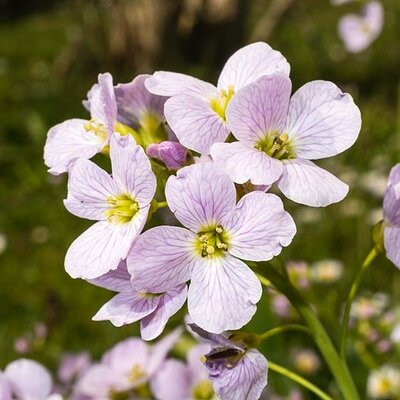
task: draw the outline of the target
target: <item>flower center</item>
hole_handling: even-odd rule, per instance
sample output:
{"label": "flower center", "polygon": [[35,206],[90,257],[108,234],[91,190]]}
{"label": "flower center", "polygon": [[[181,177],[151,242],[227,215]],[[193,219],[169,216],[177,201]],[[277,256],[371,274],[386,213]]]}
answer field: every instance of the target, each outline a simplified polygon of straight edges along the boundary
{"label": "flower center", "polygon": [[93,119],[87,121],[84,125],[85,130],[92,133],[102,141],[105,141],[107,138],[107,133],[104,124],[97,122]]}
{"label": "flower center", "polygon": [[116,196],[110,196],[107,198],[107,202],[111,207],[105,211],[105,216],[108,222],[113,223],[125,223],[130,222],[135,215],[140,209],[138,202],[128,194],[124,194]]}
{"label": "flower center", "polygon": [[131,383],[135,383],[136,381],[145,377],[146,377],[146,373],[142,366],[138,364],[134,364],[129,373],[129,380]]}
{"label": "flower center", "polygon": [[199,252],[202,257],[207,257],[211,258],[214,256],[219,256],[224,255],[228,248],[229,239],[227,234],[220,225],[217,226],[200,231],[197,235],[197,245]]}
{"label": "flower center", "polygon": [[296,156],[289,138],[288,134],[284,133],[279,134],[279,131],[273,131],[268,134],[262,139],[255,144],[255,148],[259,150],[276,159],[283,160],[288,159],[292,159],[296,158]]}
{"label": "flower center", "polygon": [[216,112],[225,122],[226,120],[226,114],[225,116],[226,109],[231,99],[234,94],[234,89],[233,85],[230,85],[228,89],[229,90],[221,90],[218,95],[210,100],[211,107],[215,113]]}
{"label": "flower center", "polygon": [[192,396],[194,400],[212,400],[214,396],[214,391],[211,382],[208,380],[203,380],[199,382],[193,387]]}

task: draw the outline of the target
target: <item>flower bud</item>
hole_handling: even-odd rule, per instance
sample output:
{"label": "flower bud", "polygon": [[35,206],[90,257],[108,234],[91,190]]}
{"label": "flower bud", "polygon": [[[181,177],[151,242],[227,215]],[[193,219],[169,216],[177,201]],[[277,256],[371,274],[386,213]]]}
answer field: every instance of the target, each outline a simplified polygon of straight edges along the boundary
{"label": "flower bud", "polygon": [[177,142],[167,141],[159,143],[155,143],[148,146],[146,151],[148,156],[157,159],[161,161],[166,165],[168,169],[172,170],[176,170],[182,167],[185,163],[187,159],[187,149]]}

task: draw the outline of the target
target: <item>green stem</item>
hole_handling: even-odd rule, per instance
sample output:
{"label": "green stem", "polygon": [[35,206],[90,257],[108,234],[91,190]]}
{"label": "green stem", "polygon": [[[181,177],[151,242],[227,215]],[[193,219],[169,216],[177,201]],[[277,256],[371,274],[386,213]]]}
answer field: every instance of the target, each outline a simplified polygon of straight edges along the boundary
{"label": "green stem", "polygon": [[312,333],[306,326],[295,324],[287,324],[289,325],[284,325],[279,327],[273,328],[259,335],[260,340],[262,341],[266,340],[275,335],[283,332],[292,331],[301,331],[309,334],[313,334]]}
{"label": "green stem", "polygon": [[360,398],[346,363],[339,355],[326,331],[316,315],[309,305],[302,297],[298,291],[288,279],[267,263],[262,263],[267,272],[267,277],[278,290],[285,295],[297,311],[311,331],[316,344],[318,347],[333,375],[344,399],[349,400],[359,400]]}
{"label": "green stem", "polygon": [[256,273],[256,275],[260,281],[262,285],[268,288],[272,288],[273,290],[273,286],[269,280],[262,275],[258,273]]}
{"label": "green stem", "polygon": [[356,294],[364,273],[374,260],[378,253],[375,246],[370,252],[364,261],[361,267],[358,271],[350,290],[347,298],[344,312],[343,316],[341,332],[340,343],[340,354],[342,358],[345,358],[346,348],[346,342],[348,333],[350,313],[352,303]]}
{"label": "green stem", "polygon": [[269,361],[268,363],[269,369],[279,374],[284,376],[301,385],[309,390],[315,394],[321,399],[326,400],[333,400],[333,399],[312,383],[307,380],[299,375],[279,365]]}

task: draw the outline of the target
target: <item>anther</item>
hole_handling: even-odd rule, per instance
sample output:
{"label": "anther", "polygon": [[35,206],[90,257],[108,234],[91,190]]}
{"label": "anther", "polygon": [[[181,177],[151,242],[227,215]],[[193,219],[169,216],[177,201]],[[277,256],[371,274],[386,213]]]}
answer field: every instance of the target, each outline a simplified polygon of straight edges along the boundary
{"label": "anther", "polygon": [[215,250],[214,246],[211,246],[211,245],[207,247],[206,250],[207,254],[210,255],[214,254]]}
{"label": "anther", "polygon": [[217,226],[215,229],[218,234],[221,234],[223,232],[223,228],[221,226]]}

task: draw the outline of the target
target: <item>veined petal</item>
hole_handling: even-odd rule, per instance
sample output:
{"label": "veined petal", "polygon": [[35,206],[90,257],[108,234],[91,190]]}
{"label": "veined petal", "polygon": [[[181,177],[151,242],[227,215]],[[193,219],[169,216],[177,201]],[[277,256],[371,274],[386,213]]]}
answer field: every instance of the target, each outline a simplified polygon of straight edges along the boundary
{"label": "veined petal", "polygon": [[165,192],[168,205],[171,210],[179,221],[185,226],[197,232],[204,227],[219,224],[228,215],[233,212],[236,204],[236,193],[234,185],[227,175],[219,170],[214,163],[210,163],[206,162],[192,165],[181,169],[177,172],[177,176],[170,176],[167,182]]}
{"label": "veined petal", "polygon": [[260,300],[262,292],[261,284],[253,272],[241,261],[227,254],[225,257],[215,257],[211,259],[203,258],[203,265],[198,265],[193,271],[191,282],[188,295],[188,307],[189,313],[195,323],[204,329],[212,333],[220,333],[227,330],[236,330],[248,323],[256,311],[256,303]]}
{"label": "veined petal", "polygon": [[[213,346],[217,345],[220,347],[233,348],[238,350],[244,352],[244,348],[239,346],[227,338],[226,334],[222,333],[223,334],[217,334],[208,332],[197,325],[193,323],[189,322],[188,327],[197,335],[203,340]],[[195,336],[196,340],[199,337]]]}
{"label": "veined petal", "polygon": [[69,212],[80,217],[93,220],[105,220],[104,212],[108,207],[107,198],[117,192],[117,187],[113,180],[108,173],[89,160],[82,159],[78,159],[69,171],[68,188],[68,195],[64,202],[65,206]]}
{"label": "veined petal", "polygon": [[108,73],[98,74],[98,86],[94,86],[91,91],[90,104],[90,109],[91,117],[97,122],[103,123],[109,136],[114,130],[114,126],[117,116],[117,106],[114,92],[112,75]]}
{"label": "veined petal", "polygon": [[112,172],[113,178],[122,193],[128,192],[138,202],[141,207],[146,206],[150,203],[154,196],[156,188],[156,178],[152,171],[150,162],[142,147],[134,143],[134,139],[130,135],[122,136],[114,133],[110,140],[110,154],[112,166]]}
{"label": "veined petal", "polygon": [[118,327],[138,321],[155,311],[159,303],[160,299],[158,296],[147,296],[133,290],[131,292],[117,293],[111,300],[104,304],[92,319],[95,321],[100,321],[109,320],[114,326]]}
{"label": "veined petal", "polygon": [[255,185],[270,185],[278,180],[281,175],[283,170],[283,166],[282,162],[271,157],[259,150],[245,145],[240,142],[235,142],[231,143],[220,143],[214,144],[211,150],[212,157],[218,166],[220,166],[230,177],[236,183],[242,184],[248,181]]}
{"label": "veined petal", "polygon": [[238,258],[255,261],[263,261],[268,260],[279,254],[284,246],[288,246],[291,242],[296,232],[296,227],[291,215],[284,210],[282,202],[278,196],[257,191],[245,195],[238,203],[235,215],[225,227],[229,236],[229,253]]}
{"label": "veined petal", "polygon": [[298,203],[314,207],[324,207],[342,200],[345,198],[348,192],[348,185],[344,183],[327,171],[317,166],[313,162],[306,160],[296,159],[285,162],[282,176],[278,182],[278,187],[286,197]]}
{"label": "veined petal", "polygon": [[18,399],[25,400],[33,399],[42,400],[46,400],[47,396],[49,396],[52,389],[52,379],[50,374],[47,369],[37,362],[29,359],[22,358],[14,361],[7,365],[4,373],[11,385],[13,392]]}
{"label": "veined petal", "polygon": [[190,372],[186,364],[181,361],[173,359],[170,359],[165,361],[159,370],[151,381],[151,390],[158,400],[176,400],[180,399],[184,400],[188,400],[192,397],[190,391],[191,377]]}
{"label": "veined petal", "polygon": [[170,97],[185,94],[196,96],[204,97],[208,98],[209,96],[217,93],[216,87],[211,84],[190,76],[188,75],[172,72],[161,71],[157,71],[145,81],[146,88],[153,94]]}
{"label": "veined petal", "polygon": [[399,208],[400,200],[400,164],[398,164],[392,168],[388,180],[388,186],[385,192],[383,206],[385,219],[387,219],[390,223],[400,227],[400,206]]}
{"label": "veined petal", "polygon": [[90,279],[89,282],[96,286],[100,287],[117,292],[131,292],[133,289],[131,283],[131,276],[127,269],[126,260],[122,260],[119,264],[117,269],[110,271],[103,275],[99,277],[94,279]]}
{"label": "veined petal", "polygon": [[104,140],[90,132],[86,131],[84,126],[87,121],[82,119],[70,119],[54,126],[49,130],[44,150],[44,159],[45,163],[49,168],[49,172],[55,176],[67,171],[72,162],[78,158],[89,159],[99,152],[105,144]]}
{"label": "veined petal", "polygon": [[298,158],[317,159],[329,157],[340,153],[352,146],[358,137],[361,127],[361,115],[350,94],[344,93],[332,82],[324,81],[313,81],[304,85],[292,96],[285,131],[293,142],[294,150]]}
{"label": "veined petal", "polygon": [[116,224],[105,221],[101,221],[96,223],[88,229],[72,243],[67,252],[65,260],[65,268],[71,277],[76,278],[93,279],[105,274],[109,271],[117,268],[121,260],[126,258],[128,252],[133,242],[139,234],[145,223],[148,212],[148,208],[139,210],[130,223],[120,224]]}
{"label": "veined petal", "polygon": [[215,378],[210,378],[213,382],[214,388],[221,400],[235,400],[239,399],[244,400],[258,400],[260,397],[263,390],[267,384],[267,380],[268,364],[266,358],[258,351],[250,348],[234,368],[229,369],[225,368],[219,376]]}
{"label": "veined petal", "polygon": [[150,93],[145,86],[145,82],[151,75],[143,74],[137,76],[132,82],[124,84],[119,84],[114,88],[118,110],[118,119],[132,125],[136,128],[144,116],[149,113],[159,117],[160,121],[164,121],[164,104],[167,99],[168,98]]}
{"label": "veined petal", "polygon": [[163,331],[170,317],[174,315],[185,303],[187,295],[187,288],[186,284],[182,284],[171,290],[159,296],[159,302],[155,310],[150,314],[141,320],[141,337],[145,340],[152,340],[159,336]]}
{"label": "veined petal", "polygon": [[384,230],[384,245],[386,252],[387,257],[396,267],[400,269],[400,228],[395,226],[387,226]]}
{"label": "veined petal", "polygon": [[227,108],[226,114],[228,124],[235,137],[243,143],[247,143],[253,146],[261,139],[265,138],[265,135],[273,131],[281,133],[285,125],[291,92],[291,82],[288,76],[281,73],[262,77],[239,91],[232,99]]}
{"label": "veined petal", "polygon": [[170,98],[165,104],[165,116],[169,125],[176,135],[182,145],[188,148],[203,154],[209,154],[212,144],[219,142],[224,142],[229,133],[229,129],[223,119],[212,109],[210,101],[193,95],[181,95]]}
{"label": "veined petal", "polygon": [[282,54],[278,51],[274,50],[267,44],[263,42],[257,42],[246,46],[235,52],[227,61],[222,71],[218,80],[218,88],[227,90],[232,85],[236,91],[265,75],[270,75],[276,72],[280,72],[289,75],[290,71],[290,65]]}
{"label": "veined petal", "polygon": [[165,292],[187,281],[191,278],[192,272],[199,259],[198,255],[194,251],[194,245],[195,235],[190,231],[184,228],[168,226],[154,227],[140,235],[132,247],[127,258],[128,269],[132,276],[132,283],[137,290],[156,293]]}

